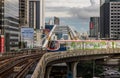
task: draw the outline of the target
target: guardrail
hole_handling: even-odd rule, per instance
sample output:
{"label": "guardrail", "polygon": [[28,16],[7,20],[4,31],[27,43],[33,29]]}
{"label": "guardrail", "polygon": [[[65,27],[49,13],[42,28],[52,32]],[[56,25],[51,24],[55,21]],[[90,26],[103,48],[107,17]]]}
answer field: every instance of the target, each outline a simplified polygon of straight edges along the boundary
{"label": "guardrail", "polygon": [[10,52],[0,53],[0,57],[15,56],[18,55],[25,55],[37,53],[41,52],[42,53],[47,51],[45,50],[40,49],[36,48],[38,49],[22,49],[19,51]]}
{"label": "guardrail", "polygon": [[105,55],[110,54],[115,54],[120,53],[120,49],[102,49],[100,50],[77,50],[71,51],[61,52],[47,53],[43,55],[38,64],[32,76],[32,78],[44,78],[45,72],[46,67],[48,63],[53,61],[56,60],[66,58],[82,56],[96,55],[100,55],[107,54]]}

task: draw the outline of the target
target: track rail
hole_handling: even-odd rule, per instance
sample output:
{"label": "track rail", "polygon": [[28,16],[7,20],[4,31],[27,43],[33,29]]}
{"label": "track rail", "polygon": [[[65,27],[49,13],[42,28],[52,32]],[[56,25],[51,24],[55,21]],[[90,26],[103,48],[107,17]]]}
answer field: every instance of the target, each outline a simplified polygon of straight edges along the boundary
{"label": "track rail", "polygon": [[[29,67],[30,69],[33,64],[34,66],[35,61],[39,59],[40,59],[40,58],[44,53],[43,51],[42,53],[38,52],[40,53],[36,53],[32,54],[34,53],[30,54],[32,53],[26,54],[23,56],[16,57],[4,60],[4,62],[2,61],[0,61],[1,65],[0,66],[0,78],[21,78],[25,77],[25,76],[29,70]],[[22,70],[16,73],[14,71],[14,67],[16,66],[23,65],[24,64],[23,68],[21,69]]]}
{"label": "track rail", "polygon": [[[14,77],[15,78],[24,78],[29,71],[29,70],[34,64],[36,60],[32,60],[34,59],[31,60],[23,67],[24,68],[20,70]],[[37,60],[38,60],[38,59],[37,58]]]}

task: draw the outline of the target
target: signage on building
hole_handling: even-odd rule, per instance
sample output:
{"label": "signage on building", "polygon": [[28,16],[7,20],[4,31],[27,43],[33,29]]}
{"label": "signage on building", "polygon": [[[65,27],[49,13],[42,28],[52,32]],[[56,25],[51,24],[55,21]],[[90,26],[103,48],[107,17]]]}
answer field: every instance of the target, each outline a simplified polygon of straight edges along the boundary
{"label": "signage on building", "polygon": [[94,26],[93,22],[90,22],[90,29],[93,29],[94,27]]}
{"label": "signage on building", "polygon": [[2,34],[0,37],[0,53],[3,53],[4,51],[4,36]]}
{"label": "signage on building", "polygon": [[21,28],[21,41],[25,42],[27,46],[27,48],[29,48],[33,47],[33,43],[34,39],[33,40],[34,34],[34,29],[32,28]]}
{"label": "signage on building", "polygon": [[21,36],[25,38],[33,38],[34,33],[34,29],[32,28],[21,28]]}

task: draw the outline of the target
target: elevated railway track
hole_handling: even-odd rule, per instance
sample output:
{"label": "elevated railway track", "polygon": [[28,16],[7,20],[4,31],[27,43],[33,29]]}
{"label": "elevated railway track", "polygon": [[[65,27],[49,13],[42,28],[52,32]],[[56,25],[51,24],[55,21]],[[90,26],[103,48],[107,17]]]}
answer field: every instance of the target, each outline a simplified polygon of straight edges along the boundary
{"label": "elevated railway track", "polygon": [[100,50],[76,50],[63,52],[59,52],[47,53],[43,55],[36,68],[32,76],[32,78],[44,78],[46,72],[45,69],[46,71],[46,66],[59,63],[66,62],[71,62],[83,60],[89,60],[100,59],[109,58],[110,55],[110,58],[112,54],[113,59],[116,55],[120,55],[120,49],[102,49]]}
{"label": "elevated railway track", "polygon": [[35,63],[39,61],[42,56],[45,52],[46,51],[35,49],[37,50],[33,49],[35,50],[28,50],[15,53],[15,52],[3,54],[2,55],[0,58],[4,58],[0,60],[0,78],[24,78],[32,67],[32,65],[33,67]]}

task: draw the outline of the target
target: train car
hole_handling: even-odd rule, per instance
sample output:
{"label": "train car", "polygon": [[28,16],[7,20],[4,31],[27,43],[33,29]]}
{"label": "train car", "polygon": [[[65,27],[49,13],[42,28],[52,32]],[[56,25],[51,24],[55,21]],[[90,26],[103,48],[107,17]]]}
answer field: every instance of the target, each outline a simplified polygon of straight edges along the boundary
{"label": "train car", "polygon": [[52,52],[57,51],[58,51],[58,50],[60,47],[60,45],[58,41],[55,41],[53,40],[48,42],[47,51],[51,52],[50,51]]}
{"label": "train car", "polygon": [[62,42],[62,44],[58,41],[49,41],[47,48],[48,53],[49,52],[52,52],[65,51],[67,50],[67,47],[65,43],[63,44]]}
{"label": "train car", "polygon": [[[101,49],[116,48],[120,48],[120,41],[118,40],[57,40],[55,41],[51,41],[54,43],[50,43],[49,46],[49,48],[50,46],[49,51],[56,51],[54,52],[59,51],[74,50],[82,50],[97,49]],[[56,46],[56,50],[54,47],[52,50],[53,44],[55,48]]]}

